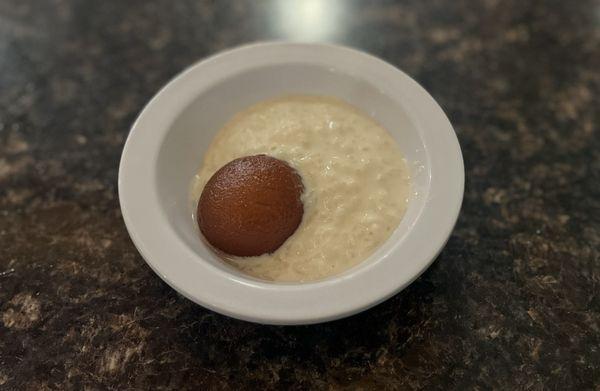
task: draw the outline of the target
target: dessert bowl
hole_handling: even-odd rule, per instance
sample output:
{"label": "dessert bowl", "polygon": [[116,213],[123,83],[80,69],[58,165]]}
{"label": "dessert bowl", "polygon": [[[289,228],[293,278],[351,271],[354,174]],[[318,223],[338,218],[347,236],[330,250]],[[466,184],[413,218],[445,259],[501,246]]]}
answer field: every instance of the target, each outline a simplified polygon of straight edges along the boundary
{"label": "dessert bowl", "polygon": [[[323,322],[355,314],[381,302],[403,289],[419,276],[435,259],[447,241],[458,217],[463,196],[464,170],[460,147],[451,124],[440,107],[422,87],[403,72],[378,58],[353,49],[325,44],[272,42],[247,45],[214,55],[192,66],[177,76],[155,95],[143,110],[132,127],[123,150],[119,171],[119,195],[122,214],[132,240],[146,262],[163,280],[185,297],[207,308],[235,318],[266,324],[305,324]],[[202,239],[192,215],[196,206],[190,198],[190,184],[212,139],[221,126],[236,113],[257,102],[291,94],[330,96],[344,100],[371,116],[391,134],[407,160],[410,172],[411,190],[406,213],[390,238],[367,259],[345,272],[319,281],[304,283],[285,283],[260,280],[246,275],[221,260]]]}

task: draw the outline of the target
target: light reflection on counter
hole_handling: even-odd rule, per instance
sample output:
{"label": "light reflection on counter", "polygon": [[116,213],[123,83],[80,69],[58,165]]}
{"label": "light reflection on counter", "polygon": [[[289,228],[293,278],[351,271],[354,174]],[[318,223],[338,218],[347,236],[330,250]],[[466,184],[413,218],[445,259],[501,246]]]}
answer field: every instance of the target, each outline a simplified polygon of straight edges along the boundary
{"label": "light reflection on counter", "polygon": [[273,4],[273,12],[272,14],[274,27],[279,35],[283,38],[293,40],[306,41],[333,40],[343,32],[343,17],[345,10],[345,5],[344,1],[338,0],[276,0]]}

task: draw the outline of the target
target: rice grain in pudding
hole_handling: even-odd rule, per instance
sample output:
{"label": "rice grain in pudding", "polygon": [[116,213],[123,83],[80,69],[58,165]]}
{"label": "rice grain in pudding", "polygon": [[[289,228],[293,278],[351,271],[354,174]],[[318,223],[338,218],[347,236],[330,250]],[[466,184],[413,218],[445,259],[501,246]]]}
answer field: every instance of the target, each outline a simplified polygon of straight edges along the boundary
{"label": "rice grain in pudding", "polygon": [[217,134],[205,155],[203,164],[192,183],[192,199],[197,202],[205,185],[214,173],[230,161],[240,157],[265,154],[287,162],[301,175],[305,187],[303,195],[304,211],[303,219],[296,231],[274,253],[253,257],[225,257],[225,261],[251,276],[272,281],[301,282],[318,280],[343,272],[366,259],[387,240],[402,219],[406,209],[409,190],[409,175],[406,162],[392,136],[372,119],[349,104],[334,98],[310,96],[290,96],[259,103],[235,115]]}

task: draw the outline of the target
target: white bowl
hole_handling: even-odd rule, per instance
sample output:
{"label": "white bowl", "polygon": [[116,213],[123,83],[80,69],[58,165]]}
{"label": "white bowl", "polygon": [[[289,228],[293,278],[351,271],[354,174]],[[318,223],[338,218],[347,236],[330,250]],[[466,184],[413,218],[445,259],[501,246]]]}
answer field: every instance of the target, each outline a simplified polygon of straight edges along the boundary
{"label": "white bowl", "polygon": [[[366,309],[394,295],[413,281],[430,265],[446,243],[458,216],[463,196],[464,172],[461,151],[451,124],[434,99],[410,77],[388,63],[357,50],[331,45],[296,43],[257,43],[220,53],[196,64],[168,83],[146,106],[132,127],[123,151],[119,173],[119,197],[123,216],[132,240],[146,261],[159,276],[182,295],[203,306],[231,317],[267,324],[309,324],[341,318]],[[276,283],[259,280],[245,275],[223,262],[205,245],[191,216],[195,206],[189,200],[190,182],[201,164],[204,152],[217,131],[233,114],[258,101],[287,94],[318,94],[338,97],[367,112],[388,130],[398,142],[411,167],[412,195],[404,218],[389,240],[368,259],[344,273],[321,281],[308,283]]]}

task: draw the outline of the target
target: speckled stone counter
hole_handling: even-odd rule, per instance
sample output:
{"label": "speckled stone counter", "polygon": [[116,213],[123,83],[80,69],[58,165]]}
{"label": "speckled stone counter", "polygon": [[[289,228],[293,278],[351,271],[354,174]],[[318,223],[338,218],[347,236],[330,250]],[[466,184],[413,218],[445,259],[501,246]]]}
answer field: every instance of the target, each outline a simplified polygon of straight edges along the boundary
{"label": "speckled stone counter", "polygon": [[[532,389],[600,389],[600,45],[600,2],[594,1],[357,1],[160,1],[0,0],[0,390],[258,389]],[[429,90],[447,112],[456,129],[466,163],[466,186],[463,210],[450,241],[433,266],[406,290],[371,310],[348,319],[313,326],[276,327],[251,324],[212,313],[180,297],[154,274],[133,247],[120,216],[116,183],[119,158],[130,124],[148,99],[177,72],[206,55],[248,41],[277,38],[323,40],[355,46],[375,54],[405,70]]]}

